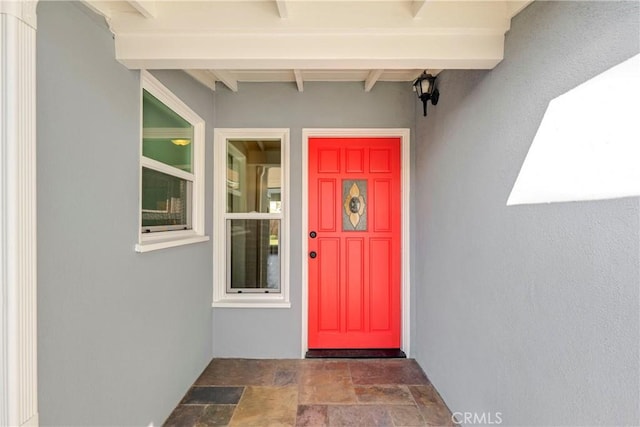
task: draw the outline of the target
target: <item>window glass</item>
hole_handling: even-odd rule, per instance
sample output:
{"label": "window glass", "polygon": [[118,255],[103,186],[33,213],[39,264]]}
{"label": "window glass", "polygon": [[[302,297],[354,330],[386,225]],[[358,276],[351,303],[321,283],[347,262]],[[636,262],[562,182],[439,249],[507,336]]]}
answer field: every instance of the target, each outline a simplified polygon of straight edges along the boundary
{"label": "window glass", "polygon": [[232,219],[226,221],[227,235],[227,246],[230,252],[227,269],[229,292],[280,292],[280,220],[256,219]]}
{"label": "window glass", "polygon": [[135,246],[136,252],[147,252],[206,241],[210,238],[204,234],[204,154],[205,122],[184,102],[147,71],[141,69],[140,74],[142,86],[140,93],[141,119],[140,128],[141,134],[140,151],[139,199],[140,215],[138,242]]}
{"label": "window glass", "polygon": [[[142,223],[143,231],[154,231],[154,227],[168,227],[172,229],[191,229],[190,218],[190,204],[191,182],[186,180],[147,168],[142,168]],[[144,230],[145,226],[150,228]]]}
{"label": "window glass", "polygon": [[192,172],[192,158],[193,126],[147,91],[143,89],[143,156],[147,157],[188,172]]}
{"label": "window glass", "polygon": [[289,129],[221,129],[214,130],[214,233],[222,237],[214,240],[215,263],[221,268],[214,268],[214,307],[251,307],[290,308],[288,269],[281,267],[289,264],[289,224],[288,206],[289,162]]}
{"label": "window glass", "polygon": [[227,213],[246,213],[250,212],[265,213],[281,213],[281,192],[282,182],[281,159],[281,142],[277,140],[253,141],[227,140]]}

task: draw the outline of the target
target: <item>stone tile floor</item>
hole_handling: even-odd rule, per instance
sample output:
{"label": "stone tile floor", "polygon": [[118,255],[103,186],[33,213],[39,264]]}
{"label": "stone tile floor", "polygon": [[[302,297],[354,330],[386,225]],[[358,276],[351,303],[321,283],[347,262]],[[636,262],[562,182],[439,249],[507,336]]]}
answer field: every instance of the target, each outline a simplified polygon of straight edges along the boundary
{"label": "stone tile floor", "polygon": [[166,421],[164,426],[314,426],[452,426],[451,413],[418,364],[413,359],[333,359],[289,360],[214,359],[201,375]]}

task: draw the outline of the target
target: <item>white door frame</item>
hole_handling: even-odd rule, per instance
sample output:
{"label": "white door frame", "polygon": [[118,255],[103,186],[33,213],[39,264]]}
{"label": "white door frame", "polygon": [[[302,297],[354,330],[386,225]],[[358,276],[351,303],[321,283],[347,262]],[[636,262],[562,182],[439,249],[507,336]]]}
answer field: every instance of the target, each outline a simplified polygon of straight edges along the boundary
{"label": "white door frame", "polygon": [[308,251],[308,240],[307,236],[308,226],[308,145],[310,137],[398,137],[401,141],[401,230],[401,326],[401,349],[410,357],[410,236],[410,178],[411,174],[410,163],[410,130],[405,128],[392,129],[358,128],[330,129],[304,128],[302,133],[302,254],[306,254],[302,258],[302,320],[301,358],[304,358],[308,348],[308,260],[306,255]]}

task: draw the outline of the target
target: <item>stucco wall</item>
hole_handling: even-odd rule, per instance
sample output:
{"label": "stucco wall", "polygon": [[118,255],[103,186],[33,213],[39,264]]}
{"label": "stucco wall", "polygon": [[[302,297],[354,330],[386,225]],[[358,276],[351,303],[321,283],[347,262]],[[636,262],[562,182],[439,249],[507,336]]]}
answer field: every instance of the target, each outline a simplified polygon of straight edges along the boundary
{"label": "stucco wall", "polygon": [[[639,203],[637,197],[619,200],[506,207],[507,199],[549,100],[636,54],[640,49],[640,4],[636,2],[535,2],[514,19],[506,37],[505,60],[492,71],[444,71],[438,79],[441,95],[438,107],[430,107],[428,119],[417,115],[416,175],[420,186],[416,200],[417,224],[416,275],[417,315],[415,349],[418,360],[453,411],[492,414],[494,422],[499,411],[504,425],[636,425],[640,422],[639,397]],[[602,94],[594,94],[592,107],[597,109]]]}
{"label": "stucco wall", "polygon": [[[41,425],[160,425],[211,358],[211,260],[211,242],[141,254],[134,252],[138,229],[140,125],[140,73],[128,70],[114,60],[114,46],[111,32],[80,3],[40,2],[38,8],[37,57],[38,290],[39,404]],[[182,72],[164,72],[155,74],[207,122],[207,139],[212,139],[213,96]],[[211,197],[206,198],[207,232],[211,232]],[[207,181],[212,181],[211,169],[207,167]],[[211,156],[210,143],[206,152]]]}
{"label": "stucco wall", "polygon": [[291,263],[290,274],[292,307],[288,309],[245,309],[215,308],[213,314],[213,331],[214,355],[227,357],[234,356],[264,358],[271,357],[297,358],[301,356],[301,263],[308,260],[301,253],[301,237],[307,233],[301,229],[302,201],[302,128],[412,128],[414,121],[415,96],[408,83],[377,83],[371,92],[364,92],[362,83],[320,83],[306,82],[302,93],[298,92],[295,83],[242,83],[238,92],[234,93],[218,85],[215,98],[215,125],[220,128],[277,127],[290,128],[291,184]]}

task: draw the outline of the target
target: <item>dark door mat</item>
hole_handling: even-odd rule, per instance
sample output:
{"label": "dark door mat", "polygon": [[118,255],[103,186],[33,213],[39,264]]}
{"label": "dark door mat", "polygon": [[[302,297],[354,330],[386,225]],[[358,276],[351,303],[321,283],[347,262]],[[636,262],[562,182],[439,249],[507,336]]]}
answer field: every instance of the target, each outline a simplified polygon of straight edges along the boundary
{"label": "dark door mat", "polygon": [[309,349],[305,356],[307,359],[322,358],[406,358],[406,354],[400,349]]}

